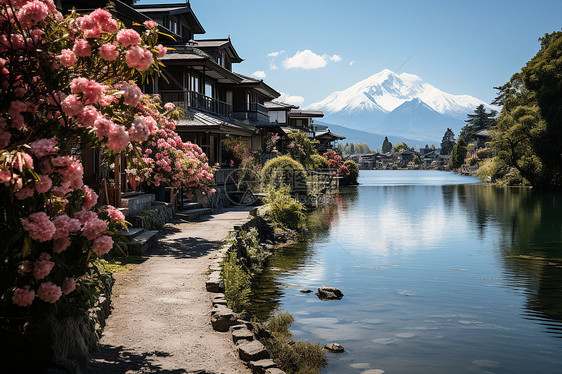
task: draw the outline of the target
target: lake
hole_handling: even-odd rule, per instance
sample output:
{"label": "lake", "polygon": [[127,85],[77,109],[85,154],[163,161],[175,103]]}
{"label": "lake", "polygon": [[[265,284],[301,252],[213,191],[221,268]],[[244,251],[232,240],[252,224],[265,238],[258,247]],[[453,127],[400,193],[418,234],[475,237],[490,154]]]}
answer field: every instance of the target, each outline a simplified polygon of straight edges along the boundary
{"label": "lake", "polygon": [[[463,373],[562,373],[562,196],[516,188],[504,189],[481,184],[478,179],[437,171],[360,171],[360,186],[347,189],[335,197],[333,205],[315,212],[309,218],[311,230],[303,242],[289,246],[272,257],[269,269],[255,282],[252,311],[261,318],[266,318],[277,309],[293,313],[296,321],[291,327],[294,337],[322,343],[338,342],[347,350],[342,354],[328,354],[329,364],[323,373]],[[346,295],[340,301],[321,301],[313,294],[300,294],[302,288],[315,289],[321,286],[335,286]]]}

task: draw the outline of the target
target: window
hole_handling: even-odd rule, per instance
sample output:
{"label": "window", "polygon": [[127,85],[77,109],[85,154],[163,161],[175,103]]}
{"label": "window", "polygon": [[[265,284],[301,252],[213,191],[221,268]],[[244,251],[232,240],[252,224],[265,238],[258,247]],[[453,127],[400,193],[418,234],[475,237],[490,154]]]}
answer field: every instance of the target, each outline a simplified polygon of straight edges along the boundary
{"label": "window", "polygon": [[220,52],[217,62],[220,66],[225,67],[226,57],[225,59],[224,53]]}
{"label": "window", "polygon": [[191,81],[190,90],[197,92],[199,92],[199,78],[196,76],[191,76]]}
{"label": "window", "polygon": [[175,19],[171,19],[171,17],[168,21],[168,29],[173,32],[177,34],[178,34],[179,30],[179,26],[177,21]]}
{"label": "window", "polygon": [[207,96],[213,98],[213,88],[214,88],[212,84],[207,82],[205,84],[205,96]]}

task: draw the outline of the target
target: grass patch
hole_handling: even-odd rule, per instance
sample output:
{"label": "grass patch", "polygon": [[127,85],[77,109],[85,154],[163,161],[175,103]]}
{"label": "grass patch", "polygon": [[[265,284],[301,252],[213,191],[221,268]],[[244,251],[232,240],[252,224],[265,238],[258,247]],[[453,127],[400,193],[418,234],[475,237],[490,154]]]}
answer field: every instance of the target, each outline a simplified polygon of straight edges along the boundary
{"label": "grass patch", "polygon": [[248,307],[250,301],[251,285],[251,275],[247,272],[245,267],[240,263],[236,252],[229,252],[222,262],[221,276],[224,282],[225,296],[228,307],[235,312],[244,314]]}
{"label": "grass patch", "polygon": [[133,269],[147,260],[140,256],[130,256],[128,257],[117,257],[110,260],[98,259],[95,263],[96,265],[101,271],[113,273],[118,272],[129,271]]}
{"label": "grass patch", "polygon": [[275,314],[266,323],[259,326],[257,334],[259,339],[267,348],[271,353],[278,366],[288,374],[320,374],[322,368],[327,366],[327,361],[323,347],[320,344],[307,341],[297,341],[293,340],[289,327],[294,321],[294,317],[290,313],[284,312]]}

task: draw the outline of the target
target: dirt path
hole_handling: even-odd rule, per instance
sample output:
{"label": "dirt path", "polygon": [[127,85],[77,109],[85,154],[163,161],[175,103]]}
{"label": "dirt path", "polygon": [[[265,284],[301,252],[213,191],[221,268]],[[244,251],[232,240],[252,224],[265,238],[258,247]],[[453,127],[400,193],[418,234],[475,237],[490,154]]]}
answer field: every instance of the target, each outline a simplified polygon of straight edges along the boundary
{"label": "dirt path", "polygon": [[248,217],[248,208],[236,208],[209,216],[194,222],[174,224],[163,232],[151,251],[147,260],[132,271],[117,273],[113,297],[113,311],[108,320],[101,343],[101,348],[88,368],[87,373],[226,373],[250,373],[237,357],[229,334],[215,332],[210,325],[211,296],[205,291],[206,273],[214,255],[233,226],[242,222]]}

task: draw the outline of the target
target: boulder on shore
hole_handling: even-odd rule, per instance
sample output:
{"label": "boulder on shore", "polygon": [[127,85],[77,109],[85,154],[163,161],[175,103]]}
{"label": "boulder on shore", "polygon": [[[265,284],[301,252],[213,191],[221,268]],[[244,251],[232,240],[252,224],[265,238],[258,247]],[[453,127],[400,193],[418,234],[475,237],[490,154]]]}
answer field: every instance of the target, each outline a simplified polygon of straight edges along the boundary
{"label": "boulder on shore", "polygon": [[221,332],[227,332],[231,326],[238,324],[237,317],[233,311],[228,308],[220,306],[222,307],[212,309],[212,314],[211,323],[214,330]]}
{"label": "boulder on shore", "polygon": [[344,347],[341,345],[337,343],[329,343],[324,346],[324,348],[331,352],[340,353],[344,352]]}
{"label": "boulder on shore", "polygon": [[344,295],[343,294],[338,288],[332,287],[320,287],[316,293],[319,299],[324,300],[338,300],[342,299]]}
{"label": "boulder on shore", "polygon": [[269,354],[262,343],[256,340],[251,341],[247,341],[241,340],[237,346],[238,351],[240,359],[247,362],[252,361],[258,361],[262,359],[270,358]]}

